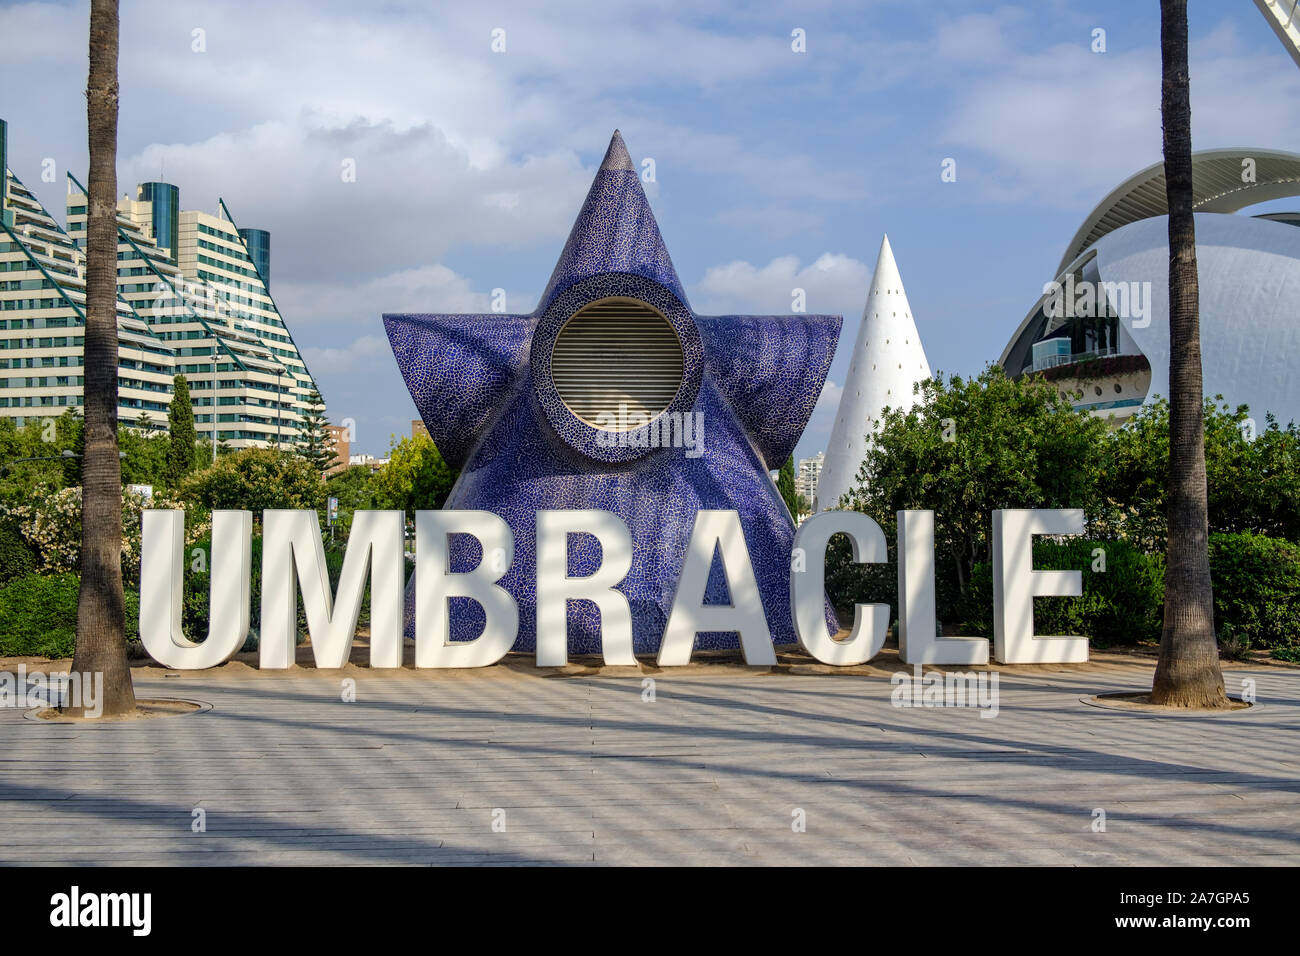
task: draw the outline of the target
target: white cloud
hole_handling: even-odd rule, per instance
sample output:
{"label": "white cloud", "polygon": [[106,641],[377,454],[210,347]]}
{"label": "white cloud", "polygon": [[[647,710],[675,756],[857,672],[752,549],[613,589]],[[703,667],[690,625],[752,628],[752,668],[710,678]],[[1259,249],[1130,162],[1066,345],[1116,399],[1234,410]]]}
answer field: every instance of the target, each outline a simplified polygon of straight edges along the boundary
{"label": "white cloud", "polygon": [[365,367],[377,364],[372,359],[388,354],[389,344],[383,336],[366,335],[358,338],[344,348],[328,348],[310,347],[303,349],[303,357],[315,376],[319,376],[355,372]]}
{"label": "white cloud", "polygon": [[[273,292],[281,311],[289,317],[294,327],[323,326],[317,334],[330,334],[329,325],[363,326],[367,323],[378,323],[382,312],[459,312],[484,313],[492,310],[491,291],[474,291],[469,279],[438,263],[395,272],[376,278],[358,282],[344,278],[273,283]],[[536,295],[506,292],[506,310],[513,312],[530,312]]]}
{"label": "white cloud", "polygon": [[153,145],[121,162],[123,180],[130,183],[158,177],[161,167],[182,187],[182,206],[215,209],[217,196],[222,196],[239,225],[266,228],[272,232],[272,275],[369,277],[395,265],[410,266],[436,259],[453,247],[475,241],[513,247],[542,239],[561,240],[591,178],[574,153],[564,149],[484,168],[431,124],[402,128],[390,121],[359,120],[336,126],[318,114],[304,113],[288,121],[278,120],[219,134],[193,144]]}
{"label": "white cloud", "polygon": [[690,291],[693,307],[701,313],[761,313],[774,314],[790,312],[795,289],[804,289],[807,312],[845,313],[850,310],[860,310],[870,278],[870,271],[864,263],[846,255],[827,252],[806,266],[801,266],[799,258],[793,255],[780,256],[760,267],[741,260],[710,268],[705,275]]}
{"label": "white cloud", "polygon": [[[947,142],[974,152],[957,151],[959,183],[972,183],[984,198],[1018,201],[1026,199],[1054,206],[1092,205],[1126,177],[1161,159],[1160,62],[1158,45],[1097,54],[1082,41],[1019,54],[1006,53],[1001,67],[969,79],[945,131]],[[1276,104],[1300,99],[1300,75],[1279,47],[1269,56],[1245,47],[1228,21],[1205,37],[1193,37],[1190,66],[1194,148],[1255,145],[1293,149],[1300,141],[1300,121]],[[1270,130],[1266,142],[1261,142],[1260,130]]]}
{"label": "white cloud", "polygon": [[1003,8],[992,14],[974,13],[943,20],[939,25],[934,39],[933,54],[943,59],[959,62],[995,62],[1008,53],[1008,42],[1003,29],[1008,22],[1024,18],[1023,12],[1012,8]]}
{"label": "white cloud", "polygon": [[838,407],[843,388],[828,378],[824,385],[815,408],[815,412],[826,410],[832,411]]}

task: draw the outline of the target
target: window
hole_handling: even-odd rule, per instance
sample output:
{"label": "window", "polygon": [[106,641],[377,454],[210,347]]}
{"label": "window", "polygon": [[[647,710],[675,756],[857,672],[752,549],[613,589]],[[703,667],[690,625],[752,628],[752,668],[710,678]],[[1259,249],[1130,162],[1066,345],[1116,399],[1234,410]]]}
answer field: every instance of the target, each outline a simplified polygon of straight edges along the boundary
{"label": "window", "polygon": [[663,315],[646,304],[632,299],[613,297],[592,302],[578,310],[558,333],[551,357],[551,375],[560,398],[571,413],[592,426],[613,420],[620,423],[612,429],[635,427],[663,412],[675,397],[684,377],[683,353],[675,331]]}

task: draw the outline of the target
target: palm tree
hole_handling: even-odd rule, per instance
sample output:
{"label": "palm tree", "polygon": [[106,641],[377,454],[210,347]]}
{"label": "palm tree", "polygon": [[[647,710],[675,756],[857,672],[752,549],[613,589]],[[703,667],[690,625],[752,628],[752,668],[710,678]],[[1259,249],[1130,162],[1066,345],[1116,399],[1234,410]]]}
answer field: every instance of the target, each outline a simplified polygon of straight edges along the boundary
{"label": "palm tree", "polygon": [[1170,440],[1167,566],[1163,634],[1151,698],[1153,703],[1192,708],[1227,707],[1213,619],[1213,597],[1208,554],[1208,507],[1203,425],[1203,394],[1194,218],[1188,56],[1187,0],[1161,0],[1162,109],[1164,161],[1168,210],[1170,333]]}
{"label": "palm tree", "polygon": [[121,501],[121,472],[117,434],[117,381],[118,347],[116,314],[117,246],[115,158],[117,141],[119,9],[117,0],[91,0],[87,100],[89,162],[86,270],[86,321],[84,345],[84,456],[82,462],[83,498],[80,587],[73,671],[85,675],[103,673],[103,715],[110,716],[131,712],[136,706],[125,646],[123,588],[121,569],[122,516]]}

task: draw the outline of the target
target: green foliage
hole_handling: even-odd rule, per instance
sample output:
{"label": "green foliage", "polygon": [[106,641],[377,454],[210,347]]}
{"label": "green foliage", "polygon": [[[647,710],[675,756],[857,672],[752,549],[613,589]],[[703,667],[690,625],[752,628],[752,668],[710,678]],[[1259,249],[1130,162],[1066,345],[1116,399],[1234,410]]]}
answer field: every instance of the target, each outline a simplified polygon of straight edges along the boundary
{"label": "green foliage", "polygon": [[[71,408],[59,417],[37,420],[18,429],[9,418],[0,419],[0,502],[29,503],[40,497],[80,484],[79,459],[61,457],[66,450],[80,455],[82,448],[82,420]],[[167,433],[151,431],[142,426],[143,414],[139,422],[118,425],[118,443],[122,453],[121,472],[123,485],[136,484],[149,485],[158,490],[166,486],[167,459],[170,442]],[[17,461],[28,458],[47,459],[40,461]],[[201,443],[196,448],[196,454],[200,453]]]}
{"label": "green foliage", "polygon": [[324,505],[324,487],[320,474],[311,463],[296,455],[274,449],[251,448],[220,456],[215,463],[187,477],[178,490],[180,499],[211,509],[242,509],[251,511],[258,522],[264,509],[318,509]]}
{"label": "green foliage", "polygon": [[439,509],[444,503],[455,482],[457,473],[446,465],[433,442],[426,434],[403,439],[390,446],[390,462],[375,473],[370,483],[375,509],[403,510],[409,519],[413,519],[415,510]]}
{"label": "green foliage", "polygon": [[1054,387],[1035,378],[1008,379],[998,366],[990,366],[976,378],[941,377],[919,384],[919,401],[911,411],[887,410],[858,475],[858,489],[848,497],[847,505],[870,515],[884,528],[893,528],[897,510],[935,510],[938,614],[943,621],[963,620],[978,612],[969,588],[974,565],[989,561],[991,513],[1000,508],[1083,508],[1090,516],[1098,510],[1096,451],[1104,438],[1104,422],[1074,411]]}
{"label": "green foliage", "polygon": [[1209,544],[1214,594],[1216,627],[1221,639],[1231,637],[1245,642],[1248,647],[1269,649],[1289,660],[1300,651],[1300,545],[1290,541],[1248,533],[1233,534],[1211,534]]}
{"label": "green foliage", "polygon": [[[31,504],[0,504],[0,520],[15,521],[21,534],[38,558],[38,570],[48,574],[79,569],[82,526],[82,488],[74,486],[37,498]],[[146,502],[139,496],[125,490],[122,494],[122,509],[123,521],[121,557],[123,574],[129,577],[137,572],[139,567],[141,538],[141,514]]]}
{"label": "green foliage", "polygon": [[[183,632],[192,640],[203,640],[207,634],[209,621],[211,540],[204,539],[193,545],[204,553],[203,570],[194,570],[192,557],[185,574],[182,620]],[[260,535],[253,535],[251,542],[250,621],[250,637],[244,646],[244,650],[255,650],[261,628],[260,613],[262,583],[261,576],[263,540]],[[327,571],[331,588],[337,590],[345,557],[345,545],[324,540],[324,548]],[[368,626],[370,611],[370,586],[368,581],[358,620],[358,626]],[[297,623],[300,644],[306,637],[307,621],[300,596],[297,602]],[[406,576],[409,580],[414,565],[408,560],[406,564]],[[192,555],[192,548],[186,552]]]}
{"label": "green foliage", "polygon": [[0,418],[0,502],[29,503],[39,497],[79,483],[79,462],[61,457],[64,451],[81,453],[82,420],[71,408],[59,416],[32,421],[18,429],[11,418]]}
{"label": "green foliage", "polygon": [[[69,572],[52,575],[32,575],[15,579],[0,587],[0,656],[36,656],[54,658],[72,657],[75,644],[79,583],[79,575]],[[124,592],[127,641],[138,642],[139,597],[136,592],[128,589]]]}
{"label": "green foliage", "polygon": [[[209,622],[212,553],[210,538],[204,538],[187,547],[186,554],[187,566],[184,577],[182,612],[182,631],[191,641],[206,640]],[[260,631],[262,545],[262,536],[254,534],[251,539],[250,576],[250,630],[253,635]],[[195,550],[202,552],[203,560],[196,568]],[[306,627],[300,610],[300,628]],[[245,649],[253,649],[246,644]]]}
{"label": "green foliage", "polygon": [[196,434],[190,393],[187,380],[184,375],[175,375],[173,385],[173,397],[168,411],[169,437],[166,464],[166,483],[169,488],[178,487],[182,480],[193,471],[196,463]]}
{"label": "green foliage", "polygon": [[[897,620],[898,613],[897,580],[896,525],[883,525],[888,547],[888,561],[884,563],[853,563],[850,539],[844,534],[833,535],[828,543],[825,568],[825,587],[827,594],[841,619],[852,622],[855,603],[882,603],[890,606],[893,620]],[[808,560],[816,560],[816,555],[808,555]]]}
{"label": "green foliage", "polygon": [[169,444],[168,435],[160,432],[149,433],[140,428],[130,428],[120,425],[118,433],[119,450],[125,454],[121,464],[123,485],[138,484],[151,486],[157,491],[164,487],[166,480],[167,456]]}
{"label": "green foliage", "polygon": [[35,573],[39,564],[39,559],[34,549],[22,535],[20,523],[16,517],[0,513],[0,584]]}
{"label": "green foliage", "polygon": [[799,500],[796,489],[794,461],[791,455],[780,469],[777,484],[777,488],[791,515],[796,517],[799,513]]}
{"label": "green foliage", "polygon": [[313,389],[308,398],[307,404],[302,413],[302,424],[298,439],[298,453],[313,465],[318,472],[322,473],[334,463],[336,456],[336,450],[328,429],[329,423],[325,415],[325,405],[318,390]]}
{"label": "green foliage", "polygon": [[371,509],[375,508],[372,484],[373,470],[366,465],[356,465],[347,468],[329,477],[325,484],[325,497],[335,497],[339,501],[336,531],[345,539],[349,532],[354,511]]}
{"label": "green foliage", "polygon": [[[1164,556],[1145,553],[1125,541],[1076,538],[1034,538],[1033,563],[1035,570],[1080,570],[1083,592],[1080,597],[1050,597],[1034,599],[1034,629],[1036,634],[1088,636],[1096,647],[1159,641],[1162,632],[1164,589]],[[963,632],[988,636],[993,635],[992,564],[980,563],[974,571],[972,612],[962,623]],[[1099,549],[1104,552],[1104,559],[1095,553]]]}
{"label": "green foliage", "polygon": [[[1300,541],[1300,432],[1293,423],[1282,429],[1269,414],[1264,427],[1253,435],[1247,406],[1231,407],[1219,397],[1205,400],[1204,423],[1210,531],[1225,533],[1250,532]],[[1106,503],[1096,528],[1107,535],[1120,534],[1149,551],[1164,551],[1167,531],[1167,486],[1169,462],[1169,404],[1162,399],[1146,407],[1108,437],[1101,455],[1103,463],[1100,487]]]}

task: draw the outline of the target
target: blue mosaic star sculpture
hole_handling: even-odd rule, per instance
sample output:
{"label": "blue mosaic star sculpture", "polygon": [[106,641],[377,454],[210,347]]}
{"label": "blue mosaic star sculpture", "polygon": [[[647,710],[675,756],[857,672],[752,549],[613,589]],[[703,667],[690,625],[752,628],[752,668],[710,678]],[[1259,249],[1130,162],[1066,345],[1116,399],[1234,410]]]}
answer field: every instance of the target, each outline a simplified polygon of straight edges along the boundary
{"label": "blue mosaic star sculpture", "polygon": [[[598,508],[616,513],[628,524],[634,543],[634,565],[620,587],[632,609],[634,650],[642,654],[658,650],[697,510],[738,510],[774,643],[795,643],[788,588],[794,523],[769,474],[790,456],[820,395],[837,343],[842,319],[839,315],[701,316],[691,310],[621,135],[616,131],[538,306],[532,314],[384,314],[383,321],[399,367],[429,433],[447,463],[462,472],[444,508],[489,510],[506,520],[515,538],[515,562],[500,582],[520,605],[517,651],[535,650],[535,512],[540,509]],[[651,441],[610,444],[607,433],[579,418],[561,399],[551,378],[551,351],[564,323],[585,305],[614,295],[647,303],[668,319],[682,347],[683,381],[666,412],[700,413],[704,424],[701,447],[693,458],[678,447],[650,447]],[[569,602],[567,647],[572,654],[600,653],[599,612],[587,602]],[[451,640],[473,640],[483,629],[482,610],[470,600],[454,598],[451,610]],[[583,534],[570,539],[569,574],[590,574],[600,563],[596,540]],[[451,571],[470,570],[482,557],[476,541],[453,540]],[[730,594],[716,554],[705,602],[728,603]],[[734,632],[697,634],[696,648],[738,647]],[[414,580],[407,588],[406,634],[413,638]],[[828,627],[837,627],[828,604]]]}

